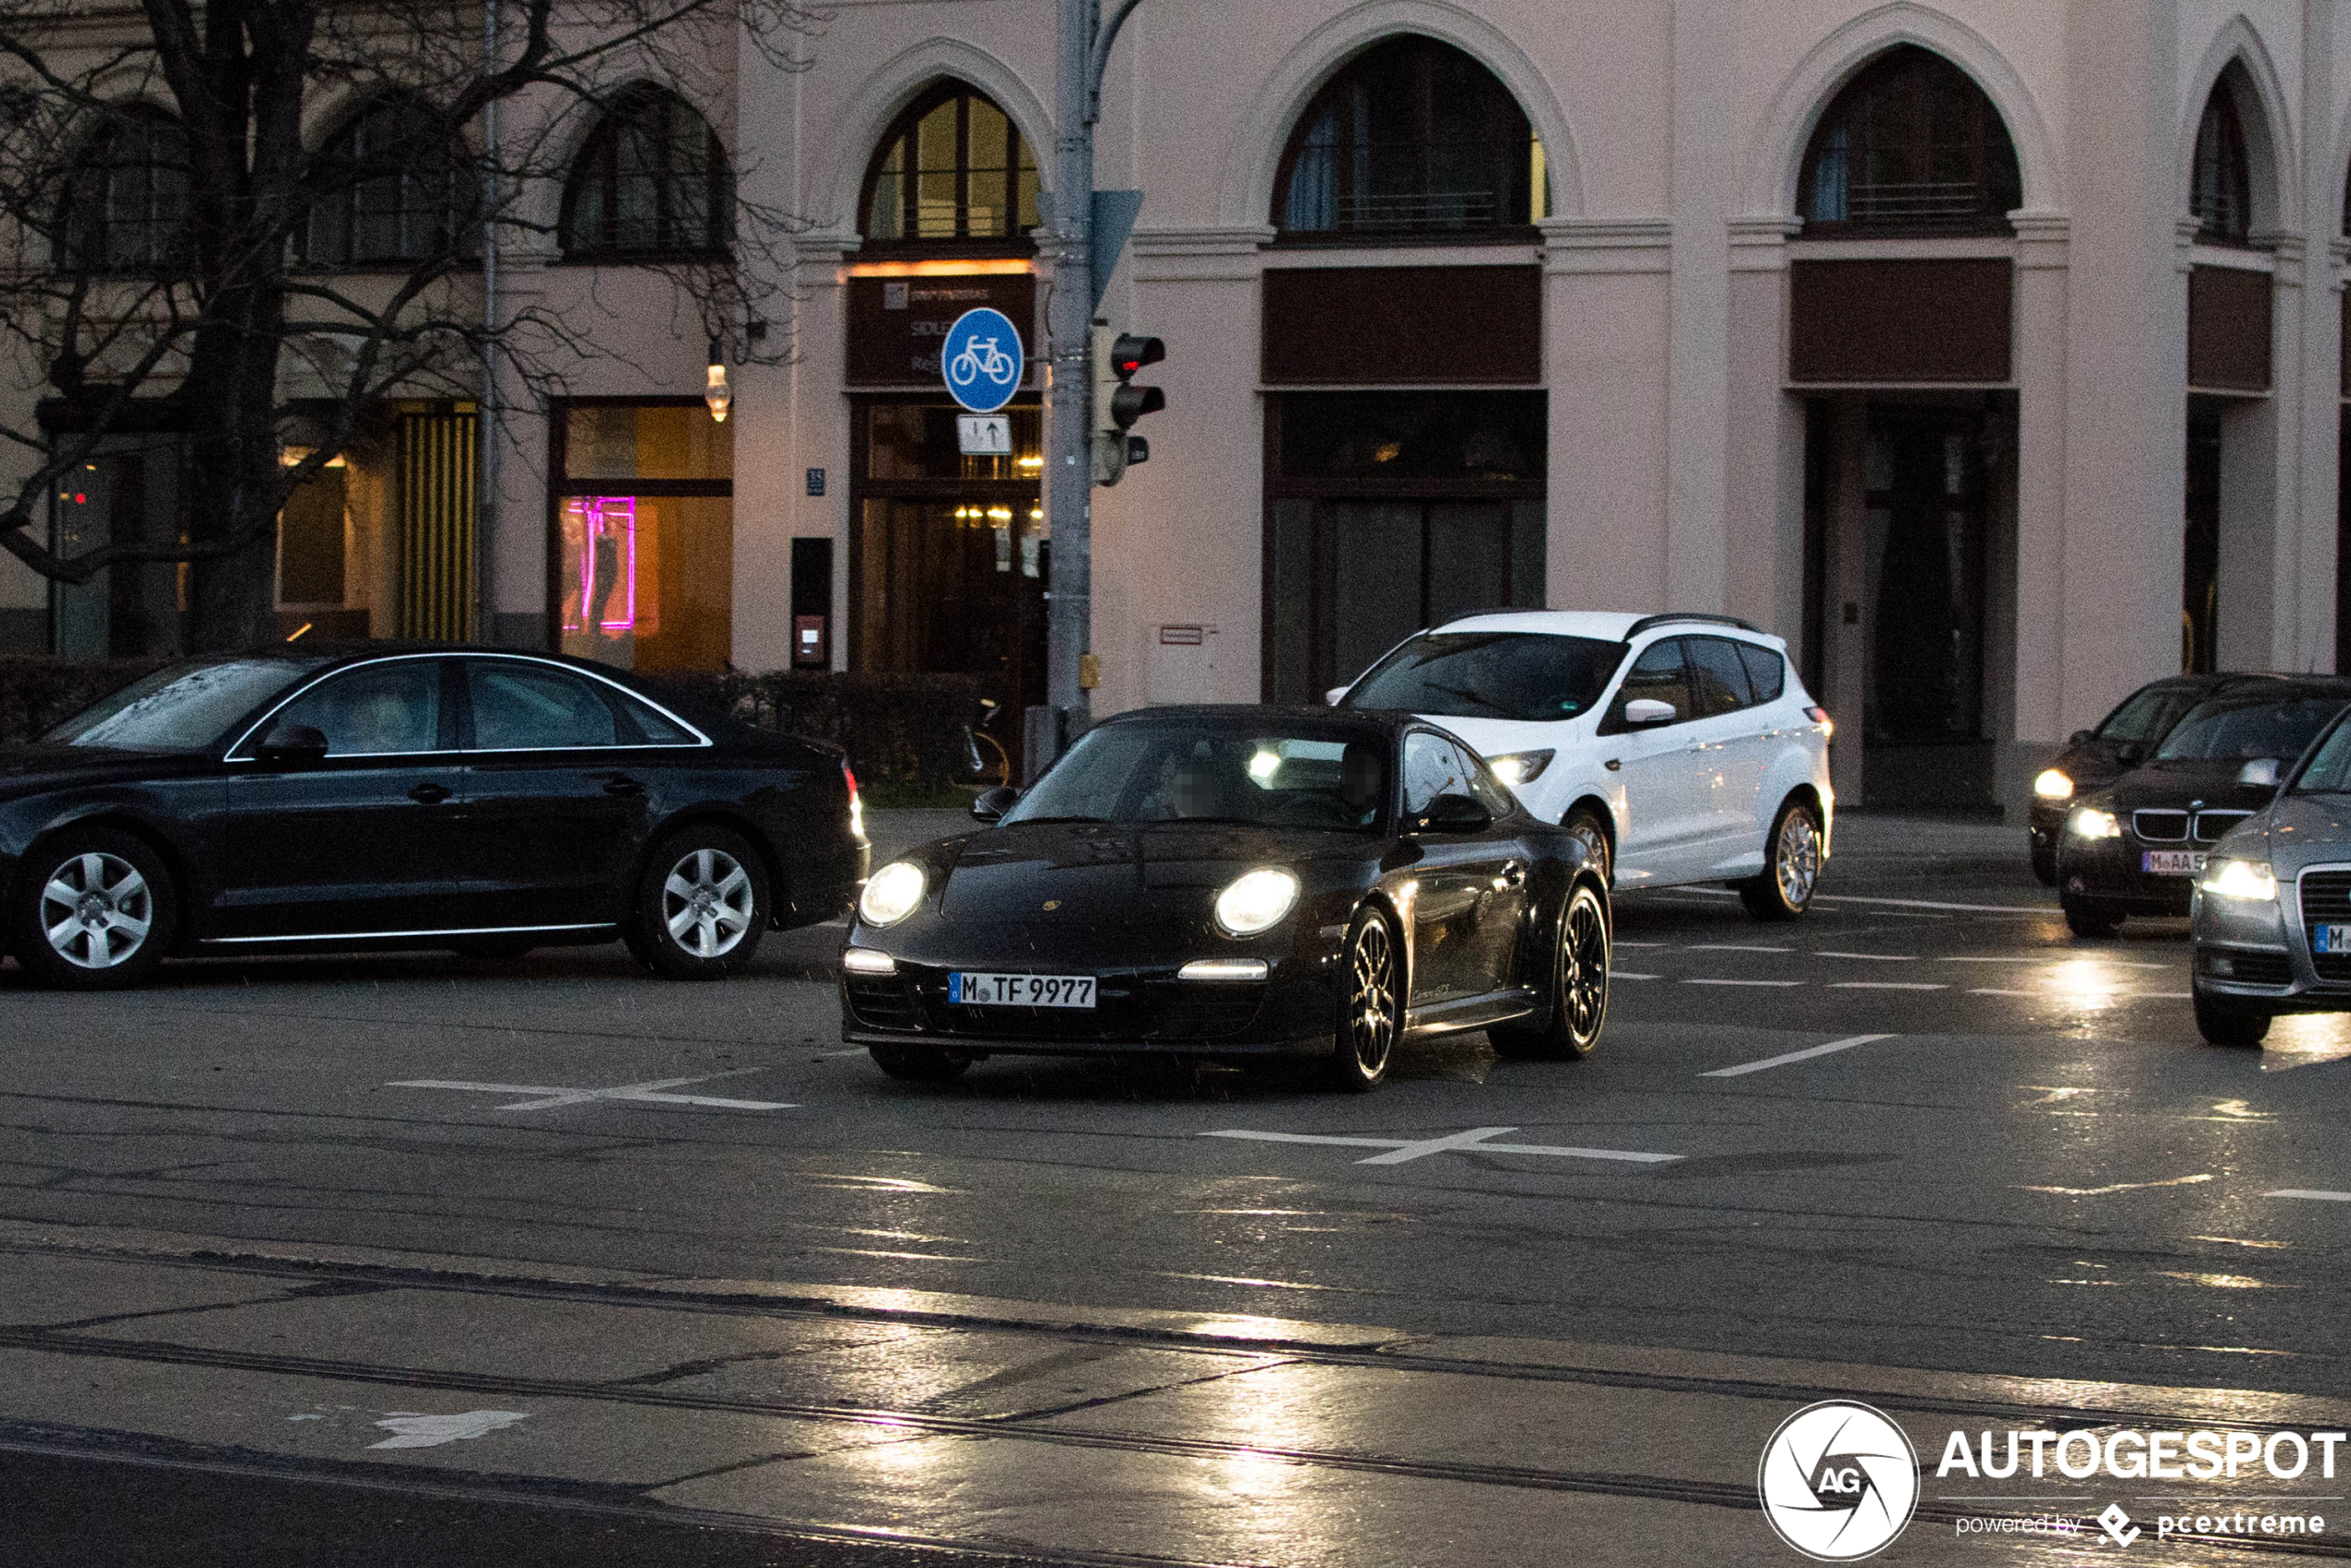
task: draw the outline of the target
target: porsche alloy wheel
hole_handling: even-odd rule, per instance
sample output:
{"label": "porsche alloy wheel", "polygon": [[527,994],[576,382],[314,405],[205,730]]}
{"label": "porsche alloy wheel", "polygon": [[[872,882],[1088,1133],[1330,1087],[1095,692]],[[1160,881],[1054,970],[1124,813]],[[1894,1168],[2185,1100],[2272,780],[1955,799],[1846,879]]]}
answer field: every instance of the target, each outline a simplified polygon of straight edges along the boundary
{"label": "porsche alloy wheel", "polygon": [[1390,926],[1384,915],[1368,909],[1356,916],[1343,952],[1344,997],[1330,1074],[1336,1086],[1358,1092],[1376,1088],[1385,1077],[1402,1021],[1403,1001],[1401,968]]}
{"label": "porsche alloy wheel", "polygon": [[1598,1041],[1607,1014],[1611,939],[1609,913],[1598,890],[1588,881],[1578,881],[1561,915],[1549,1015],[1539,1027],[1501,1025],[1488,1028],[1488,1039],[1499,1054],[1509,1058],[1579,1060],[1588,1056]]}

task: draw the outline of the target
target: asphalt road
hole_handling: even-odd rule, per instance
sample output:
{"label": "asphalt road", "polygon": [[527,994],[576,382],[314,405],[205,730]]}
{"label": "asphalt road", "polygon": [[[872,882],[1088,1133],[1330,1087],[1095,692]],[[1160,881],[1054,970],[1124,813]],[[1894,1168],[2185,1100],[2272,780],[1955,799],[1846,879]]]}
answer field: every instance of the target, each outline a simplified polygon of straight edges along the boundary
{"label": "asphalt road", "polygon": [[[1401,1051],[1387,1089],[1367,1099],[1314,1093],[1280,1074],[999,1057],[944,1088],[899,1085],[840,1045],[828,964],[839,929],[771,937],[753,977],[717,986],[668,986],[634,973],[616,946],[490,964],[434,956],[188,964],[133,995],[57,997],[0,970],[10,1068],[0,1105],[0,1253],[29,1285],[19,1334],[117,1334],[91,1325],[138,1316],[141,1379],[230,1376],[171,1371],[193,1356],[287,1354],[288,1329],[203,1325],[237,1294],[180,1298],[141,1276],[48,1275],[65,1252],[147,1251],[184,1270],[244,1249],[331,1274],[305,1288],[362,1296],[382,1284],[333,1267],[453,1268],[526,1279],[749,1281],[865,1290],[840,1312],[976,1298],[1001,1304],[965,1317],[1149,1322],[1191,1355],[1186,1325],[1247,1317],[1379,1327],[1364,1344],[1638,1346],[1686,1371],[1707,1355],[1934,1374],[2332,1398],[2351,1384],[2344,1314],[2351,1202],[2277,1194],[2351,1192],[2351,1028],[2336,1017],[2283,1020],[2261,1052],[2203,1048],[2189,1019],[2184,923],[2133,923],[2116,941],[2076,942],[1997,833],[1854,819],[1814,915],[1796,927],[1759,927],[1716,890],[1663,891],[1620,900],[1616,988],[1602,1049],[1583,1064],[1502,1063],[1475,1034]],[[779,1562],[847,1562],[921,1537],[961,1550],[1096,1552],[1088,1561],[1317,1561],[1347,1540],[1325,1514],[1304,1537],[1236,1535],[1218,1545],[1030,1523],[947,1529],[915,1493],[874,1544],[803,1541]],[[0,1378],[0,1447],[49,1477],[61,1547],[84,1539],[72,1500],[121,1484],[124,1433],[162,1434],[124,1384],[100,1389],[87,1416]],[[209,1437],[187,1427],[156,1515],[204,1520]],[[341,1307],[333,1366],[381,1363],[402,1333]],[[529,1333],[471,1298],[432,1305],[430,1339]],[[605,1560],[658,1562],[750,1507],[734,1497],[703,1518]],[[281,1454],[268,1478],[282,1507],[332,1478],[326,1457]],[[844,1374],[791,1407],[899,1400]],[[327,1377],[317,1348],[299,1364],[238,1361],[236,1376]],[[14,1350],[102,1364],[112,1352],[21,1338]],[[507,1387],[505,1400],[573,1396],[545,1381]],[[821,1516],[864,1530],[862,1492]],[[525,1506],[507,1493],[429,1507]],[[167,1404],[214,1397],[175,1383]]]}

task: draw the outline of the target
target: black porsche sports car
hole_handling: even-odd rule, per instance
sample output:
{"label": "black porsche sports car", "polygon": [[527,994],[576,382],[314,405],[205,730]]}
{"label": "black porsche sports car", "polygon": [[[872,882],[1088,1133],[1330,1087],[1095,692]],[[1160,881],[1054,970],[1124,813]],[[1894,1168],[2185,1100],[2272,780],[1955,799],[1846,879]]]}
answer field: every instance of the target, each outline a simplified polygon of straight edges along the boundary
{"label": "black porsche sports car", "polygon": [[2189,914],[2193,881],[2220,837],[2274,799],[2278,780],[2351,698],[2351,678],[2304,676],[2233,684],[2200,703],[2181,719],[2144,765],[2077,800],[2067,819],[2058,866],[2060,902],[2070,927],[2078,936],[2108,936],[2130,915],[2182,916]]}
{"label": "black porsche sports car", "polygon": [[607,668],[553,656],[450,647],[334,653],[281,650],[194,660],[156,672],[59,726],[36,743],[0,750],[0,940],[31,975],[52,985],[90,988],[132,984],[173,953],[431,948],[512,954],[540,946],[626,940],[641,961],[674,978],[739,972],[770,927],[816,923],[846,912],[867,866],[854,780],[840,750],[704,716],[686,716]]}
{"label": "black porsche sports car", "polygon": [[841,964],[844,1039],[867,1046],[881,1069],[900,1078],[943,1080],[989,1053],[1152,1052],[1197,1056],[1320,1058],[1335,1085],[1366,1090],[1382,1081],[1399,1039],[1482,1027],[1504,1055],[1576,1058],[1592,1051],[1605,1020],[1611,915],[1604,881],[1577,838],[1529,816],[1459,739],[1410,715],[1241,706],[1154,708],[1116,716],[1089,730],[1024,795],[990,790],[973,810],[995,826],[934,843],[876,872],[864,888]]}

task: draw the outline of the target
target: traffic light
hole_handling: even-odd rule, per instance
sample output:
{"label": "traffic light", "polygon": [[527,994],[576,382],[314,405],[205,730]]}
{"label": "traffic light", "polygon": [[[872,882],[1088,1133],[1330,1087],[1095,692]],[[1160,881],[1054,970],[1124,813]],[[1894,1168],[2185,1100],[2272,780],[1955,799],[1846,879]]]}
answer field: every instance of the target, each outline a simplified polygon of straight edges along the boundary
{"label": "traffic light", "polygon": [[1094,429],[1093,478],[1096,484],[1114,485],[1130,465],[1149,460],[1148,442],[1128,432],[1142,416],[1163,410],[1167,403],[1160,387],[1132,385],[1131,379],[1142,367],[1164,360],[1164,344],[1156,337],[1114,332],[1104,324],[1094,327]]}

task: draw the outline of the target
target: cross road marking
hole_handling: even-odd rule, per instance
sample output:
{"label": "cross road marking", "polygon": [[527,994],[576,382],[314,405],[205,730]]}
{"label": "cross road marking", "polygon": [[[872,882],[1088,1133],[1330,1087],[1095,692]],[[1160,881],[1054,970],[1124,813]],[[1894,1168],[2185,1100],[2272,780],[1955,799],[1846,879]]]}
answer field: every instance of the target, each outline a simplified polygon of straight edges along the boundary
{"label": "cross road marking", "polygon": [[798,1108],[796,1104],[659,1092],[682,1086],[768,1070],[763,1066],[600,1089],[588,1089],[449,1080],[404,1080],[387,1086],[534,1096],[495,1108],[507,1111],[537,1110],[597,1101],[624,1101],[690,1105],[728,1110],[764,1111]]}
{"label": "cross road marking", "polygon": [[1866,1034],[1698,1075],[1703,1076],[1736,1076],[1836,1052],[1875,1041],[1897,1037],[1891,1034]]}
{"label": "cross road marking", "polygon": [[1430,1139],[1418,1140],[1340,1136],[1308,1135],[1238,1129],[1212,1130],[1200,1136],[1261,1141],[1371,1148],[1388,1151],[1356,1162],[1370,1164],[1399,1164],[1446,1151],[1489,1152],[1605,1160],[1642,1164],[1661,1164],[1680,1160],[1680,1155],[1571,1147],[1495,1143],[1487,1140],[1517,1129],[1510,1126],[1479,1127]]}

